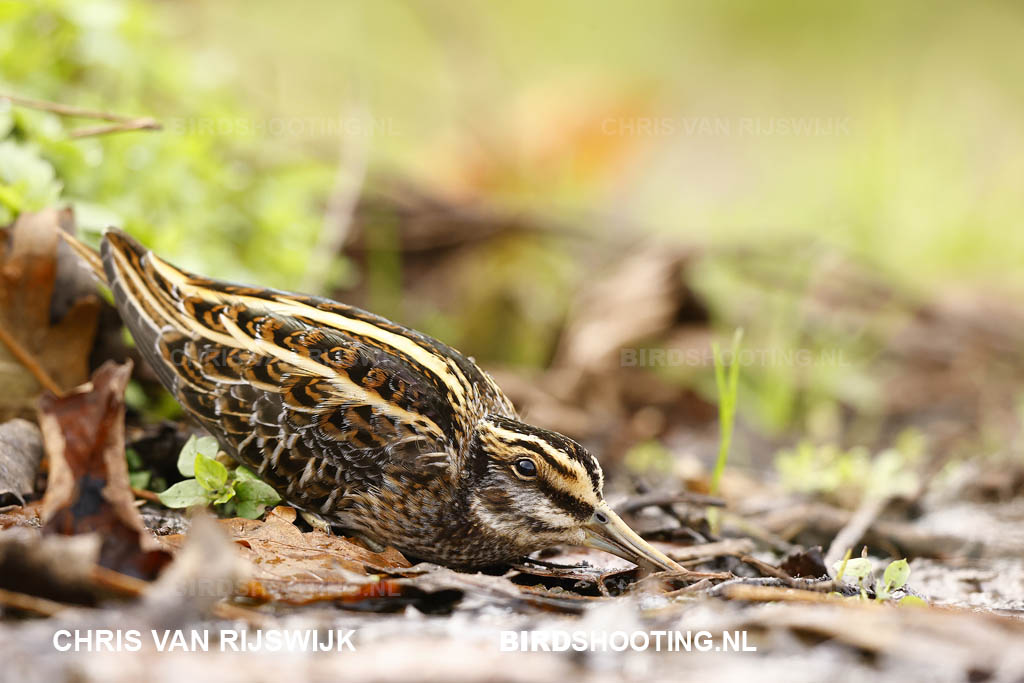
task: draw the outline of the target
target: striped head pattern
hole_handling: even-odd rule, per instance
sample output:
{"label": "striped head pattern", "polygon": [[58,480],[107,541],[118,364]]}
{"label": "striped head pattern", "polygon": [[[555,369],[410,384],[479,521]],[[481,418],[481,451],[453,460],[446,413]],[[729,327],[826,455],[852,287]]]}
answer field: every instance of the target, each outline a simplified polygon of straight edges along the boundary
{"label": "striped head pattern", "polygon": [[560,434],[502,416],[488,415],[477,424],[472,436],[467,475],[470,479],[467,487],[469,514],[488,536],[520,549],[525,556],[530,550],[560,544],[583,545],[599,549],[647,566],[672,571],[684,571],[679,565],[637,535],[603,500],[604,475],[596,458],[578,443]]}
{"label": "striped head pattern", "polygon": [[481,525],[502,536],[519,535],[524,545],[541,546],[540,539],[549,540],[548,544],[567,543],[583,544],[585,526],[602,505],[603,473],[595,457],[579,444],[560,434],[497,415],[490,415],[479,422],[474,433],[470,457],[470,511]]}

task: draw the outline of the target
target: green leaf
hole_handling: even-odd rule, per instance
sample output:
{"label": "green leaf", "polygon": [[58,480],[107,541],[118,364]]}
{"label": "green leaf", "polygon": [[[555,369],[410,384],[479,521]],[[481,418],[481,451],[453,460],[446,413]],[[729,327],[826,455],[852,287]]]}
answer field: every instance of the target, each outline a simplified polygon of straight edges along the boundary
{"label": "green leaf", "polygon": [[149,484],[152,476],[152,472],[145,470],[146,471],[130,472],[129,477],[131,487],[138,489],[145,489]]}
{"label": "green leaf", "polygon": [[281,500],[279,495],[271,486],[260,480],[246,480],[238,481],[234,486],[240,501],[251,501],[266,504],[276,504]]}
{"label": "green leaf", "polygon": [[33,146],[18,144],[10,140],[0,141],[0,184],[12,187],[18,192],[22,209],[36,210],[57,202],[62,186],[52,165],[39,154]]}
{"label": "green leaf", "polygon": [[195,457],[194,464],[195,478],[206,490],[212,492],[219,491],[226,485],[228,478],[228,470],[224,465],[212,458],[206,456],[201,452],[197,452]]}
{"label": "green leaf", "polygon": [[144,465],[141,458],[135,450],[131,448],[127,448],[125,452],[127,464],[130,470],[138,470],[142,469]]}
{"label": "green leaf", "polygon": [[197,437],[192,434],[186,442],[179,454],[177,465],[178,470],[183,476],[190,477],[196,476],[195,471],[195,462],[197,454],[202,454],[208,458],[212,458],[216,457],[218,450],[218,445],[216,440],[211,436]]}
{"label": "green leaf", "polygon": [[214,504],[222,504],[232,499],[237,494],[233,486],[227,486],[223,488],[212,492],[211,495],[215,495],[217,497],[211,502]]}
{"label": "green leaf", "polygon": [[177,463],[177,469],[183,476],[190,477],[195,477],[194,464],[197,451],[197,436],[191,435],[180,451]]}
{"label": "green leaf", "polygon": [[236,512],[239,517],[250,519],[256,519],[263,515],[266,508],[265,504],[259,503],[252,501],[236,501]]}
{"label": "green leaf", "polygon": [[172,508],[185,508],[197,505],[206,505],[209,501],[207,491],[194,479],[187,479],[172,486],[158,495],[160,500],[165,506]]}
{"label": "green leaf", "polygon": [[197,439],[196,448],[198,452],[209,458],[215,458],[220,450],[219,445],[216,439],[210,436],[204,436]]}
{"label": "green leaf", "polygon": [[902,588],[906,583],[911,571],[907,561],[905,558],[893,562],[888,565],[883,576],[883,581],[890,590],[896,590]]}
{"label": "green leaf", "polygon": [[[870,560],[866,558],[852,558],[845,561],[845,569],[843,575],[844,577],[850,577],[856,581],[861,581],[871,573],[872,567]],[[838,572],[844,562],[840,561],[833,564],[833,569]]]}
{"label": "green leaf", "polygon": [[245,466],[239,466],[234,469],[235,476],[238,481],[243,481],[247,480],[254,481],[262,481],[257,475]]}
{"label": "green leaf", "polygon": [[924,607],[928,606],[928,602],[921,598],[913,595],[907,595],[900,600],[899,603],[901,605],[913,606],[918,607],[924,606]]}
{"label": "green leaf", "polygon": [[266,506],[275,504],[280,501],[280,497],[274,489],[261,480],[255,479],[243,479],[236,482],[235,487],[237,494],[236,504],[238,516],[254,519],[262,515]]}

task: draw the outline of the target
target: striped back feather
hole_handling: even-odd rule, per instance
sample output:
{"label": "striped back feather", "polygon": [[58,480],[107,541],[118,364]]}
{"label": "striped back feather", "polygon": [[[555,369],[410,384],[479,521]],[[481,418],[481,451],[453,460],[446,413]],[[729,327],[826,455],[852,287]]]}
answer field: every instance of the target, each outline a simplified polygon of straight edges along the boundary
{"label": "striped back feather", "polygon": [[285,496],[318,513],[336,512],[367,489],[378,487],[389,470],[441,466],[457,477],[475,424],[490,413],[514,418],[514,408],[491,379],[467,358],[438,341],[360,309],[321,298],[231,284],[193,275],[166,263],[124,233],[112,230],[106,234],[101,247],[102,264],[117,306],[138,347],[167,389],[235,458],[253,468]]}

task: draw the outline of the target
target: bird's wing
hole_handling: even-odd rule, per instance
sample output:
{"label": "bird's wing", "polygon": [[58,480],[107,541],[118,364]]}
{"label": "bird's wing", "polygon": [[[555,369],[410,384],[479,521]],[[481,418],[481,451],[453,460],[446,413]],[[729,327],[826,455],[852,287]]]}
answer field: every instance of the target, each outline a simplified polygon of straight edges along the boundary
{"label": "bird's wing", "polygon": [[474,423],[485,413],[515,414],[509,402],[486,374],[470,360],[430,338],[363,311],[328,300],[218,282],[186,273],[163,261],[122,232],[107,232],[100,254],[117,306],[139,349],[170,393],[238,459],[253,468],[285,497],[326,515],[344,506],[345,495],[380,485],[388,470],[420,471],[431,466],[457,473]]}

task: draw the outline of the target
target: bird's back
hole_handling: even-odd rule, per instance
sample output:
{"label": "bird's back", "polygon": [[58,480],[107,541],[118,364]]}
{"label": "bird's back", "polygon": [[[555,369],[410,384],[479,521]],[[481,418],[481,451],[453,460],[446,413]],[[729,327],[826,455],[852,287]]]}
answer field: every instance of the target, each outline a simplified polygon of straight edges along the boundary
{"label": "bird's back", "polygon": [[254,469],[289,501],[319,514],[345,516],[346,510],[381,504],[372,498],[384,489],[389,478],[455,480],[474,425],[486,414],[514,416],[512,405],[492,380],[474,362],[439,341],[359,309],[322,298],[230,284],[189,274],[163,261],[120,231],[109,231],[101,248],[104,269],[118,308],[139,349],[169,391],[238,460]]}

